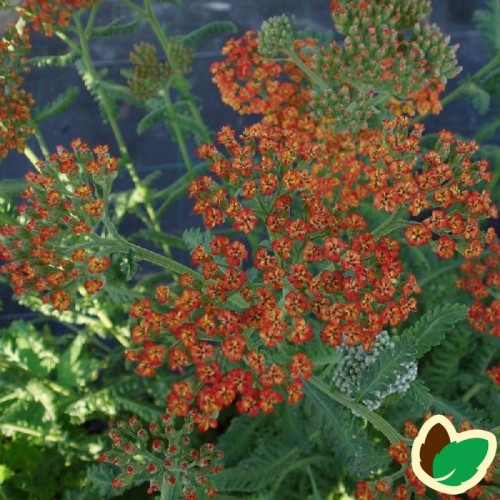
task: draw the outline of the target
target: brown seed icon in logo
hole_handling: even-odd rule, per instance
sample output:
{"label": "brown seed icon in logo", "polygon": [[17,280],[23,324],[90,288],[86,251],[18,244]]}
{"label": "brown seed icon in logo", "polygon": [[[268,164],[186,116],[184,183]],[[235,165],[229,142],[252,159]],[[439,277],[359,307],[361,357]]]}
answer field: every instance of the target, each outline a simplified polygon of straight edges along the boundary
{"label": "brown seed icon in logo", "polygon": [[437,422],[429,431],[425,440],[420,449],[420,463],[422,468],[429,476],[433,477],[433,469],[432,469],[434,458],[446,445],[450,443],[450,438],[447,431],[443,425]]}

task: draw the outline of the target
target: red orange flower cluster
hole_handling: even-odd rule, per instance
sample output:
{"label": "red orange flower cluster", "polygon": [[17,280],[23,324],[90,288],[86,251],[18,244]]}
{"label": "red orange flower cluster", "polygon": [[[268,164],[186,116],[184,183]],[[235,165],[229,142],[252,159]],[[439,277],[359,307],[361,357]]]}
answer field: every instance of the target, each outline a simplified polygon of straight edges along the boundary
{"label": "red orange flower cluster", "polygon": [[157,291],[158,302],[170,305],[165,313],[146,298],[134,305],[130,314],[139,321],[132,329],[132,341],[141,347],[127,353],[127,359],[139,362],[137,370],[142,376],[153,376],[156,368],[167,360],[170,370],[182,371],[193,365],[197,385],[175,384],[167,399],[170,411],[183,416],[195,401],[201,412],[196,419],[202,428],[215,425],[218,411],[234,403],[243,414],[255,415],[261,411],[269,413],[284,399],[293,404],[302,398],[302,382],[312,375],[312,363],[302,346],[316,337],[331,346],[339,346],[344,335],[348,344],[362,343],[367,349],[385,324],[396,325],[405,320],[416,304],[413,294],[420,291],[413,275],[403,278],[403,267],[398,257],[400,244],[386,236],[377,240],[367,229],[367,223],[360,215],[328,209],[324,185],[305,168],[312,157],[311,149],[301,145],[294,134],[261,125],[246,128],[239,143],[230,127],[223,128],[217,138],[229,153],[227,158],[212,145],[201,146],[199,152],[210,164],[220,183],[206,175],[192,182],[189,189],[196,201],[195,212],[203,215],[206,227],[212,228],[231,220],[236,231],[244,234],[266,232],[270,240],[252,254],[253,269],[245,271],[243,265],[250,255],[246,245],[223,236],[214,236],[207,245],[199,245],[192,253],[192,264],[200,268],[202,282],[184,276],[182,293],[176,298],[164,288]]}
{"label": "red orange flower cluster", "polygon": [[[190,436],[194,429],[194,418],[190,412],[183,421],[182,427],[178,428],[175,416],[167,411],[159,421],[151,421],[146,429],[134,415],[126,422],[119,420],[109,434],[117,450],[100,455],[99,461],[111,463],[122,467],[125,471],[111,481],[113,488],[118,489],[130,484],[132,480],[142,479],[149,482],[148,494],[160,491],[164,475],[169,485],[182,484],[183,499],[188,500],[198,500],[197,491],[202,491],[212,499],[218,494],[210,478],[223,470],[221,463],[224,454],[211,443],[204,444],[198,449],[192,447]],[[138,455],[142,458],[137,460]],[[146,456],[146,460],[141,459]]]}
{"label": "red orange flower cluster", "polygon": [[[480,230],[479,223],[484,218],[498,218],[497,207],[493,204],[489,191],[477,187],[491,179],[488,162],[484,159],[474,161],[471,156],[479,149],[475,141],[467,142],[455,139],[449,131],[441,131],[434,149],[425,153],[421,152],[420,140],[424,127],[418,123],[410,133],[407,118],[383,122],[384,132],[366,142],[362,152],[369,159],[362,171],[368,181],[366,186],[374,197],[373,205],[376,209],[392,212],[402,205],[408,206],[411,216],[422,219],[421,223],[413,223],[404,231],[408,242],[412,246],[430,244],[440,258],[453,258],[458,242],[461,251],[467,259],[476,258],[482,253],[485,239],[491,238]],[[432,237],[439,236],[437,242],[431,242]]]}
{"label": "red orange flower cluster", "polygon": [[470,293],[473,297],[474,301],[468,312],[468,319],[472,326],[478,331],[482,333],[490,333],[495,336],[500,336],[500,300],[494,295],[496,290],[500,289],[500,242],[496,237],[494,230],[490,227],[486,239],[488,244],[485,253],[480,255],[474,255],[463,264],[460,269],[464,276],[457,281],[458,288],[463,289]]}
{"label": "red orange flower cluster", "polygon": [[72,152],[61,147],[45,162],[39,162],[40,172],[31,172],[26,175],[28,186],[22,194],[25,201],[18,206],[18,219],[0,227],[0,258],[7,263],[0,268],[0,272],[8,274],[15,294],[20,295],[28,292],[42,295],[43,302],[52,304],[56,310],[69,310],[73,292],[82,281],[87,293],[94,294],[104,286],[102,274],[111,264],[106,256],[90,255],[85,248],[91,241],[91,234],[102,218],[105,202],[103,195],[107,192],[117,172],[117,159],[109,156],[107,146],[98,146],[92,150],[78,139],[72,142]]}
{"label": "red orange flower cluster", "polygon": [[3,32],[3,37],[0,41],[0,87],[0,158],[6,157],[10,150],[23,151],[27,139],[32,135],[33,131],[30,125],[30,110],[34,104],[32,96],[23,87],[24,81],[23,74],[29,71],[26,55],[31,47],[27,28],[19,32],[14,26]]}
{"label": "red orange flower cluster", "polygon": [[52,36],[57,29],[65,29],[69,26],[70,17],[76,10],[88,8],[95,4],[99,3],[103,0],[23,0],[21,7],[21,17],[25,19],[35,31],[43,32],[47,36]]}

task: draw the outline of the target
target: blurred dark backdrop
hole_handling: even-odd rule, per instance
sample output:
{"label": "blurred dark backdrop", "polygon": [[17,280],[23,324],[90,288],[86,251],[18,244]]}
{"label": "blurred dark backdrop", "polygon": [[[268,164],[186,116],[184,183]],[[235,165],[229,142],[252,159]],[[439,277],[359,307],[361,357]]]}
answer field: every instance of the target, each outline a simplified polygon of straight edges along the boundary
{"label": "blurred dark backdrop", "polygon": [[[239,35],[249,29],[258,29],[265,18],[284,13],[295,17],[299,29],[319,31],[331,28],[332,24],[327,0],[183,0],[181,7],[156,1],[156,9],[168,34],[185,34],[211,20],[231,20],[237,25]],[[169,140],[164,127],[158,124],[144,136],[137,135],[135,126],[144,113],[125,104],[121,107],[121,126],[137,169],[141,177],[157,169],[164,173],[158,181],[160,188],[169,184],[183,173],[184,169],[175,143]],[[451,39],[453,43],[459,44],[458,59],[464,71],[447,86],[450,92],[463,77],[474,72],[488,60],[488,54],[482,38],[473,21],[473,11],[484,6],[483,0],[434,0],[432,18]],[[89,94],[82,87],[73,109],[43,123],[42,131],[51,151],[58,144],[68,145],[73,138],[80,137],[91,145],[108,143],[116,154],[114,139],[107,126],[103,124],[97,107]],[[238,129],[249,119],[239,116],[221,102],[217,90],[211,80],[209,69],[211,63],[220,57],[220,49],[227,36],[207,40],[196,52],[192,74],[193,92],[201,104],[203,117],[212,130],[217,130],[222,124],[231,123]],[[141,40],[156,42],[151,32],[143,29],[134,36],[96,39],[91,45],[96,66],[108,68],[110,75],[122,81],[118,68],[129,65],[128,58],[132,45]],[[26,78],[27,86],[40,107],[71,85],[81,86],[80,79],[73,66],[65,68],[34,68]],[[470,137],[481,123],[489,119],[494,112],[480,117],[467,100],[459,99],[451,104],[440,116],[429,118],[425,121],[428,132],[446,128]],[[190,215],[191,203],[184,200],[170,209],[163,224],[169,233],[180,234],[184,228],[198,224],[198,220]],[[0,166],[0,178],[21,177],[31,166],[24,156],[13,153]],[[104,24],[121,15],[129,16],[129,11],[117,0],[105,0],[100,9],[98,24]],[[4,309],[0,314],[0,325],[6,325],[14,318],[27,313],[10,300],[10,289],[2,286]],[[49,38],[38,37],[34,46],[37,55],[65,53],[66,47],[55,37]],[[121,190],[129,185],[126,175],[118,179],[116,187]],[[8,22],[0,10],[0,26]],[[500,144],[500,134],[489,140]]]}

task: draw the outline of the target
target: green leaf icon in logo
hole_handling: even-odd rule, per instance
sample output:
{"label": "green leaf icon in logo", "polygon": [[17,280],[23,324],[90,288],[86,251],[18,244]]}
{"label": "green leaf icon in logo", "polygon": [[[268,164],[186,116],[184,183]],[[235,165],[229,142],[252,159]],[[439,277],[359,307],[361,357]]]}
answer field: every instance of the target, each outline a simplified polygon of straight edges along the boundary
{"label": "green leaf icon in logo", "polygon": [[454,441],[445,446],[434,458],[433,465],[433,476],[439,483],[450,486],[458,486],[472,478],[478,471],[479,467],[486,457],[489,446],[487,439],[477,438],[471,438],[458,442]]}

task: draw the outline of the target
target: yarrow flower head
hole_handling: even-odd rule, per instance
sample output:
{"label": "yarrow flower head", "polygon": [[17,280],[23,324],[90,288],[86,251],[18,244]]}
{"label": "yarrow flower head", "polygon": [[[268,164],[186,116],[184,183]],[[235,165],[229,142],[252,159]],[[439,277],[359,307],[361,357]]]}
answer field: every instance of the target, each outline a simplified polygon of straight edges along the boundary
{"label": "yarrow flower head", "polygon": [[10,27],[4,33],[0,45],[0,93],[0,158],[6,157],[10,150],[23,151],[26,141],[33,133],[33,129],[30,123],[30,111],[34,104],[34,99],[23,87],[24,81],[23,74],[29,71],[26,55],[31,46],[27,27],[20,31],[14,27]]}
{"label": "yarrow flower head", "polygon": [[328,179],[319,178],[307,170],[315,148],[303,144],[294,133],[260,125],[245,130],[238,141],[232,128],[224,127],[217,136],[227,152],[225,156],[213,145],[202,146],[198,154],[210,163],[213,176],[202,176],[191,183],[189,190],[195,201],[194,211],[203,216],[206,227],[213,228],[230,221],[243,238],[250,233],[268,232],[270,240],[251,254],[243,240],[231,240],[224,236],[214,236],[192,248],[191,261],[200,271],[200,279],[183,276],[178,297],[164,289],[157,290],[158,305],[145,298],[132,306],[131,315],[136,320],[130,337],[139,347],[126,353],[127,359],[138,363],[137,372],[144,376],[154,376],[156,369],[166,362],[170,369],[181,373],[192,364],[202,389],[196,390],[192,383],[173,388],[167,399],[170,410],[181,416],[194,404],[202,411],[196,416],[200,429],[215,426],[218,411],[233,404],[242,412],[253,416],[260,412],[271,413],[279,402],[297,403],[303,396],[303,383],[313,374],[313,364],[305,347],[316,336],[329,346],[339,346],[344,334],[348,345],[362,344],[367,350],[385,324],[396,325],[405,320],[417,305],[413,294],[420,292],[413,275],[402,279],[403,267],[398,258],[400,245],[389,237],[376,238],[366,230],[368,224],[361,216],[350,212],[348,204],[338,199],[339,205],[331,209]]}
{"label": "yarrow flower head", "polygon": [[204,493],[211,498],[218,495],[211,478],[223,470],[222,463],[224,454],[211,443],[204,444],[199,448],[193,447],[190,436],[194,429],[194,414],[190,413],[184,418],[180,427],[174,414],[167,412],[158,420],[152,421],[145,427],[134,415],[126,422],[119,420],[109,434],[116,449],[101,455],[98,460],[123,467],[124,471],[111,481],[113,488],[118,489],[125,487],[135,480],[149,481],[148,494],[159,492],[164,478],[171,485],[181,485],[185,500],[195,500],[202,497],[197,493]]}
{"label": "yarrow flower head", "polygon": [[92,150],[78,139],[72,142],[72,152],[62,147],[45,162],[39,162],[40,172],[30,172],[25,177],[28,187],[21,193],[24,200],[18,207],[18,219],[0,227],[0,258],[7,263],[0,268],[0,272],[8,274],[16,295],[28,293],[42,296],[43,302],[51,304],[57,310],[69,310],[73,292],[82,284],[89,295],[99,291],[104,285],[103,273],[110,265],[109,257],[98,254],[90,254],[86,247],[91,244],[94,233],[104,215],[106,197],[117,172],[117,159],[109,155],[107,146],[98,146]]}
{"label": "yarrow flower head", "polygon": [[85,9],[90,7],[95,4],[99,3],[103,0],[23,0],[21,7],[21,17],[27,21],[34,30],[42,32],[47,36],[51,36],[59,29],[64,29],[68,27],[72,13],[80,9]]}

